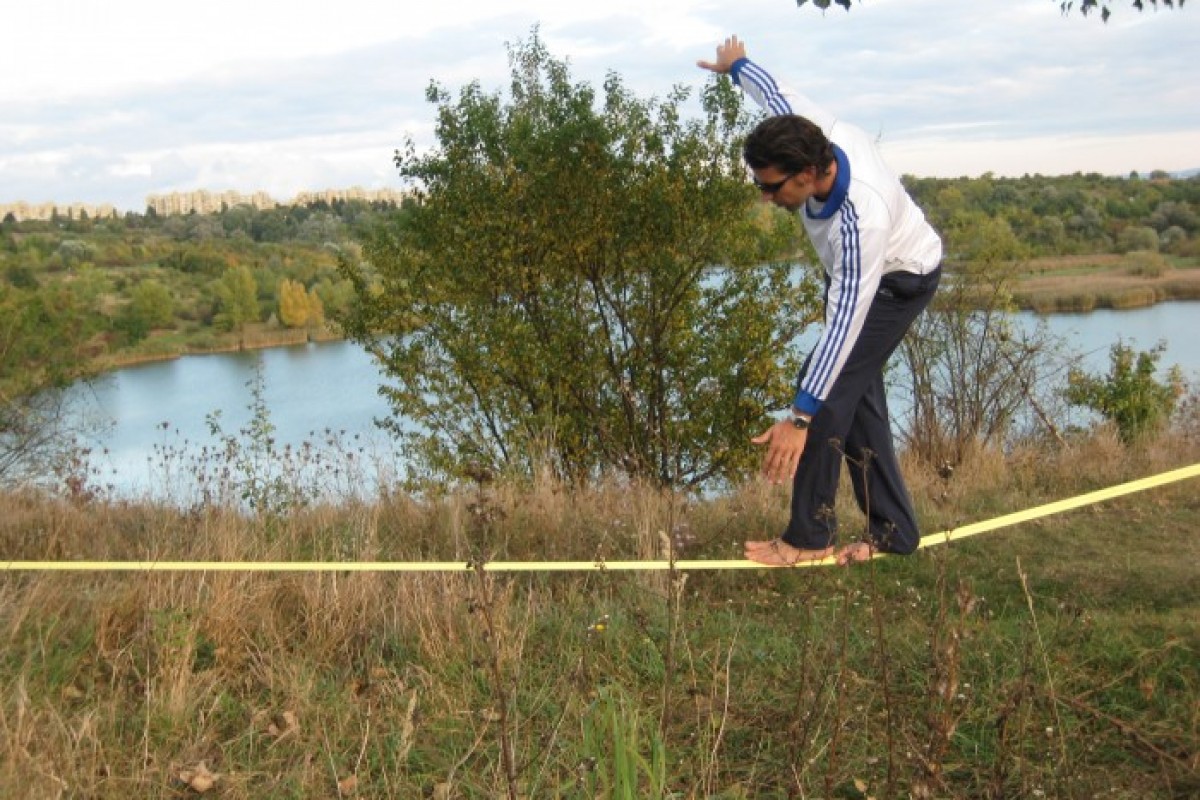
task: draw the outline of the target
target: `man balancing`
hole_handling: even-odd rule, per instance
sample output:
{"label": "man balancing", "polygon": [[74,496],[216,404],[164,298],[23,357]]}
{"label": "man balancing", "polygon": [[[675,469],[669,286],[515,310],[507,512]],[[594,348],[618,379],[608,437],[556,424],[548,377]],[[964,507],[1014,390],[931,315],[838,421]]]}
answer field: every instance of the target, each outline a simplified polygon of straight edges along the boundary
{"label": "man balancing", "polygon": [[[909,554],[917,548],[920,536],[913,506],[902,476],[893,444],[883,376],[885,363],[934,294],[940,278],[941,240],[895,175],[886,167],[869,134],[840,120],[782,84],[764,68],[747,58],[745,44],[734,35],[718,46],[715,62],[698,61],[700,68],[731,76],[747,95],[771,115],[748,134],[742,154],[764,199],[799,215],[825,270],[824,325],[821,336],[801,368],[789,414],[752,441],[766,447],[762,473],[775,484],[792,479],[791,520],[779,540],[745,542],[745,557],[759,563],[782,566],[834,556],[840,565],[869,559],[874,552]],[[837,523],[833,511],[843,459],[848,459],[855,497],[869,521],[867,539],[836,548]]]}

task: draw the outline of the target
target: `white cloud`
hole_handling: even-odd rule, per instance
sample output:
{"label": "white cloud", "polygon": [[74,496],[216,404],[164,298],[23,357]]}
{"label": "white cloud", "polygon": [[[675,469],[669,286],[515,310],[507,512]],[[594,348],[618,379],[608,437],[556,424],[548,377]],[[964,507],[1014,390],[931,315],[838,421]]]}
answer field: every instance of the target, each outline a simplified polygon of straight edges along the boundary
{"label": "white cloud", "polygon": [[[400,141],[396,133],[383,132],[317,135],[254,142],[205,144],[145,153],[141,156],[154,174],[170,180],[161,191],[183,191],[209,187],[230,188],[246,191],[262,189],[278,199],[288,199],[303,190],[316,187],[360,185],[369,188],[399,185],[389,158]],[[340,181],[329,182],[329,176],[340,176]]]}
{"label": "white cloud", "polygon": [[979,176],[987,171],[999,176],[1017,177],[1027,174],[1054,175],[1097,172],[1104,174],[1127,174],[1132,171],[1147,174],[1154,170],[1179,171],[1195,168],[1200,162],[1200,138],[1195,131],[1146,134],[1116,135],[1083,135],[1000,138],[988,137],[969,140],[940,137],[918,138],[883,142],[881,149],[889,165],[898,173],[930,177]]}
{"label": "white cloud", "polygon": [[[291,0],[286,4],[236,0],[213,0],[164,3],[151,0],[40,0],[13,4],[5,10],[5,29],[20,35],[8,36],[0,55],[0,74],[22,76],[0,84],[0,100],[73,97],[140,86],[162,86],[181,80],[236,74],[251,64],[330,55],[386,43],[403,44],[466,24],[488,29],[499,19],[520,20],[517,28],[508,28],[519,36],[538,20],[547,21],[546,31],[622,17],[634,19],[655,32],[645,42],[646,46],[685,45],[698,36],[711,36],[715,29],[695,15],[718,4],[675,0],[610,0],[600,4],[534,0],[499,2],[484,0],[461,0],[452,4],[402,2],[381,4],[373,0]],[[447,57],[463,57],[447,40]]]}
{"label": "white cloud", "polygon": [[423,96],[431,78],[453,91],[477,78],[487,91],[503,90],[509,81],[505,43],[525,38],[536,23],[550,52],[569,59],[577,79],[599,82],[610,69],[619,73],[633,92],[663,96],[677,83],[699,87],[707,76],[694,66],[727,33],[739,33],[750,43],[751,55],[840,115],[883,137],[900,170],[922,174],[1099,172],[1200,167],[1200,88],[1188,78],[1200,21],[1193,9],[1138,13],[1121,6],[1106,26],[1094,18],[1062,17],[1052,0],[877,0],[823,13],[782,0],[746,0],[742,3],[622,0],[590,5],[549,0],[469,0],[451,5],[302,0],[284,5],[228,0],[163,4],[140,0],[43,0],[6,9],[6,44],[0,55],[0,84],[0,200],[112,202],[123,208],[140,208],[146,194],[179,188],[264,189],[283,195],[302,189],[344,185],[395,185],[391,155],[407,135],[424,145],[430,143],[434,111]]}
{"label": "white cloud", "polygon": [[126,156],[108,168],[108,172],[112,177],[120,179],[133,178],[147,178],[152,176],[153,172],[152,164],[138,159]]}

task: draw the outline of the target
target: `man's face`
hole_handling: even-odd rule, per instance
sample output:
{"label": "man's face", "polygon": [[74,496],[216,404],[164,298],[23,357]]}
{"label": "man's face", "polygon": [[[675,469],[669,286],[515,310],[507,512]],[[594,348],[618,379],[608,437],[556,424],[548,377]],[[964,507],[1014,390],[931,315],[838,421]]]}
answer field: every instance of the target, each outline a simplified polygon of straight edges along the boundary
{"label": "man's face", "polygon": [[808,198],[813,195],[815,188],[815,168],[810,167],[798,173],[791,173],[772,166],[752,170],[754,183],[761,193],[764,201],[769,201],[778,206],[794,212],[799,210]]}

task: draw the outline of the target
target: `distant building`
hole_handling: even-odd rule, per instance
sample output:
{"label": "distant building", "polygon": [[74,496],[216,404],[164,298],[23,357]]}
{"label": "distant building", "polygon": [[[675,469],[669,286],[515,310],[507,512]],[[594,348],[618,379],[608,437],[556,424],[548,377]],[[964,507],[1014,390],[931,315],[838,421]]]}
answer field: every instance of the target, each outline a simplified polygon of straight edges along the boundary
{"label": "distant building", "polygon": [[405,193],[390,189],[368,190],[357,186],[346,189],[331,189],[301,192],[289,201],[280,203],[262,191],[247,195],[234,191],[216,193],[203,190],[188,192],[147,196],[147,208],[152,209],[159,215],[198,213],[213,213],[239,205],[246,205],[261,209],[270,209],[281,205],[301,206],[319,202],[332,203],[336,201],[355,200],[370,202],[384,201],[398,204],[405,198]]}
{"label": "distant building", "polygon": [[63,218],[73,219],[110,217],[116,214],[116,209],[110,204],[93,205],[80,203],[61,205],[54,203],[46,203],[34,204],[20,201],[14,203],[0,204],[0,220],[6,219],[10,213],[16,221],[33,220],[49,221],[56,216]]}
{"label": "distant building", "polygon": [[146,207],[161,216],[195,213],[202,214],[216,213],[240,205],[247,205],[260,209],[270,209],[280,204],[264,192],[256,192],[247,195],[236,191],[211,192],[204,189],[190,192],[181,192],[159,195],[151,195],[146,198]]}
{"label": "distant building", "polygon": [[[146,208],[161,216],[195,213],[200,214],[216,213],[239,205],[245,205],[260,209],[271,209],[282,205],[295,206],[320,202],[333,203],[337,201],[356,200],[371,202],[389,202],[399,205],[407,195],[403,192],[391,189],[370,190],[359,187],[352,187],[347,189],[331,189],[301,192],[288,202],[280,203],[261,190],[246,195],[236,191],[213,192],[205,190],[150,195],[146,199]],[[48,221],[56,217],[73,219],[110,217],[118,213],[112,204],[91,205],[80,203],[65,204],[16,202],[0,205],[0,221],[11,214],[16,221],[33,220]]]}

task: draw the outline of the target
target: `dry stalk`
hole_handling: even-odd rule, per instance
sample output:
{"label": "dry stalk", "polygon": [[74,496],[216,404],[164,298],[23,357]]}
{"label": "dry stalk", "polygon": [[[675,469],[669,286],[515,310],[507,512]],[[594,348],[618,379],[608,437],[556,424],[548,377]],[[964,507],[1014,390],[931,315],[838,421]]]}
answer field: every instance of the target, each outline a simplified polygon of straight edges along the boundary
{"label": "dry stalk", "polygon": [[[666,650],[664,654],[664,668],[659,719],[659,734],[664,742],[667,738],[667,712],[670,707],[671,698],[670,694],[676,667],[676,641],[679,630],[680,610],[687,578],[686,574],[678,572],[675,567],[676,551],[674,537],[662,531],[661,535],[666,541],[661,544],[669,559],[667,606],[668,626]],[[673,498],[668,504],[667,532],[673,530],[676,516],[676,505]]]}
{"label": "dry stalk", "polygon": [[849,646],[850,615],[852,602],[849,584],[845,585],[842,600],[842,621],[838,657],[836,666],[834,713],[828,750],[827,767],[824,778],[826,796],[831,797],[835,796],[835,790],[840,741],[845,717],[846,677]]}
{"label": "dry stalk", "polygon": [[1009,761],[1020,765],[1019,753],[1016,759],[1010,757],[1010,749],[1014,741],[1020,743],[1025,726],[1020,718],[1015,726],[1011,721],[1020,714],[1026,703],[1032,684],[1030,673],[1030,649],[1027,645],[1022,658],[1022,669],[1020,677],[997,714],[995,722],[997,742],[997,751],[986,796],[992,800],[1004,800],[1008,795],[1006,788],[1009,776]]}
{"label": "dry stalk", "polygon": [[729,715],[729,707],[731,691],[731,680],[732,658],[740,632],[740,628],[735,631],[726,653],[725,662],[723,670],[722,693],[722,700],[720,722],[711,747],[708,762],[705,766],[701,781],[705,791],[705,796],[716,796],[718,789],[716,779],[716,766],[718,762],[718,753],[722,745]]}
{"label": "dry stalk", "polygon": [[1033,629],[1046,678],[1051,710],[1054,716],[1055,726],[1062,764],[1062,774],[1066,784],[1067,796],[1071,797],[1069,760],[1064,728],[1059,713],[1059,702],[1044,640],[1042,636],[1027,577],[1019,557],[1016,560],[1016,567],[1030,614]]}
{"label": "dry stalk", "polygon": [[895,724],[895,711],[889,666],[890,656],[887,646],[886,625],[876,583],[875,563],[872,559],[868,565],[868,581],[872,597],[872,612],[876,630],[877,654],[881,674],[882,692],[884,701],[887,750],[887,767],[886,790],[887,796],[895,796],[896,775],[895,768],[896,745]]}
{"label": "dry stalk", "polygon": [[1007,347],[1001,347],[1000,352],[1011,370],[1011,374],[1017,378],[1019,387],[1023,396],[1034,410],[1039,420],[1061,446],[1067,446],[1066,441],[1048,413],[1044,409],[1036,397],[1027,377],[1021,369]]}
{"label": "dry stalk", "polygon": [[[812,654],[813,641],[810,636],[802,641],[803,646],[798,667],[799,671],[797,684],[801,689],[797,699],[795,717],[799,721],[796,738],[802,749],[820,739],[824,721],[831,715],[831,707],[840,702],[840,688],[829,689],[830,684],[840,682],[840,670],[831,669],[826,665],[839,663],[833,653],[826,653],[814,658]],[[798,791],[803,791],[803,781],[812,765],[823,757],[829,746],[831,740],[817,745],[798,768],[793,764],[791,768]],[[811,609],[806,603],[804,609],[811,616]],[[811,618],[804,627],[811,630]],[[815,664],[822,665],[814,669]]]}
{"label": "dry stalk", "polygon": [[[882,690],[884,700],[887,749],[887,767],[886,788],[887,796],[894,796],[896,781],[895,762],[896,744],[894,710],[890,670],[890,660],[887,645],[886,628],[878,585],[876,581],[875,560],[871,558],[867,565],[868,586],[871,593],[872,614],[876,630],[877,657],[881,674]],[[863,488],[863,512],[866,517],[866,541],[872,547],[870,527],[870,493],[867,479],[873,452],[864,449],[862,461],[846,458],[850,468],[859,468],[862,472],[861,484]]]}
{"label": "dry stalk", "polygon": [[960,581],[955,594],[958,616],[952,625],[947,619],[948,597],[944,570],[939,573],[937,584],[937,613],[931,636],[931,684],[929,688],[930,709],[926,716],[928,740],[920,757],[920,772],[912,787],[912,795],[920,800],[944,796],[947,789],[943,776],[943,764],[962,714],[954,708],[958,696],[961,649],[965,626],[965,618],[974,605],[974,597],[967,585]]}
{"label": "dry stalk", "polygon": [[483,567],[483,562],[478,562],[474,572],[477,577],[478,603],[475,609],[483,620],[488,656],[488,665],[493,694],[496,703],[495,718],[498,729],[502,768],[509,800],[518,800],[519,796],[510,713],[509,690],[502,661],[501,644],[503,631],[500,630],[495,615],[495,597],[493,591],[493,584]]}

